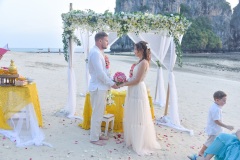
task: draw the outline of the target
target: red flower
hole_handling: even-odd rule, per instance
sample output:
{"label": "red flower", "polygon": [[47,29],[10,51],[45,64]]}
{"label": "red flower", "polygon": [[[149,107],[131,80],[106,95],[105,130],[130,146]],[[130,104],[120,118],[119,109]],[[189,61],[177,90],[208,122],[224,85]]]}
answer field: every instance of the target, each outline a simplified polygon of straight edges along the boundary
{"label": "red flower", "polygon": [[133,75],[133,72],[134,68],[136,65],[137,64],[133,64],[131,67],[131,68],[129,72],[129,77],[130,79]]}
{"label": "red flower", "polygon": [[110,67],[110,63],[109,59],[107,55],[104,55],[104,57],[106,65],[106,69],[109,69]]}

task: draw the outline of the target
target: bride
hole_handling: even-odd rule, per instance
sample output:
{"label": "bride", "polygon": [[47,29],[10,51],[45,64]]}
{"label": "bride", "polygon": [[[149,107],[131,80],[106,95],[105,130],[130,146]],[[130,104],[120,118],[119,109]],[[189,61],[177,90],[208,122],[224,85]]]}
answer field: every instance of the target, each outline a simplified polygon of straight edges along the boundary
{"label": "bride", "polygon": [[160,149],[160,145],[156,139],[156,134],[154,126],[151,115],[150,108],[147,91],[146,86],[144,82],[145,77],[149,68],[150,57],[151,53],[150,48],[147,47],[147,43],[143,41],[139,41],[141,42],[136,43],[134,47],[134,53],[139,59],[138,63],[134,66],[132,77],[126,82],[118,86],[121,87],[128,86],[127,93],[125,100],[124,107],[124,140],[127,147],[131,145],[133,149],[138,155],[143,155],[151,153],[156,149]]}

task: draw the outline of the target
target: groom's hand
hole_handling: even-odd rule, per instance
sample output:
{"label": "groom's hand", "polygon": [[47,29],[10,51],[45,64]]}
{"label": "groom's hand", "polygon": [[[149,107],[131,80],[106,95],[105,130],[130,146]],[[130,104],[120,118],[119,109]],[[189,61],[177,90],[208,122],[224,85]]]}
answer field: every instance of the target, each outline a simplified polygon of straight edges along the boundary
{"label": "groom's hand", "polygon": [[121,84],[117,86],[120,88],[124,86],[124,83]]}
{"label": "groom's hand", "polygon": [[112,87],[112,88],[117,89],[119,88],[115,83]]}

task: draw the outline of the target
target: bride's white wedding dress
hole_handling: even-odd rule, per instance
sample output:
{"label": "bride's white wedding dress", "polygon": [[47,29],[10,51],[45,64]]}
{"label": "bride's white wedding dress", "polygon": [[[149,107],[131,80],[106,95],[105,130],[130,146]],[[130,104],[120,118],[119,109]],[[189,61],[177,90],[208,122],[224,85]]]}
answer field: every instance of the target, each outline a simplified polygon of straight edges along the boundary
{"label": "bride's white wedding dress", "polygon": [[[154,152],[155,149],[160,149],[160,145],[157,141],[156,136],[156,134],[153,121],[151,115],[150,108],[147,91],[146,86],[144,82],[145,74],[146,76],[147,71],[146,71],[143,79],[138,84],[133,86],[129,86],[127,92],[124,107],[124,140],[126,144],[126,146],[132,146],[133,150],[137,152],[137,154],[142,155],[148,154]],[[138,69],[139,65],[136,65],[133,71],[133,75],[129,80],[129,81],[133,80],[136,76]]]}

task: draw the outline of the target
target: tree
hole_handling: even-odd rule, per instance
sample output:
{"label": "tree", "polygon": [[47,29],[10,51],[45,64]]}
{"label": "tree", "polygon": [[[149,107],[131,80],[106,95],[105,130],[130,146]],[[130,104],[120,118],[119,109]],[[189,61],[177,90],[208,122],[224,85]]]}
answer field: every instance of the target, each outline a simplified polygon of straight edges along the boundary
{"label": "tree", "polygon": [[198,50],[208,50],[210,51],[215,50],[223,48],[222,47],[221,39],[213,32],[210,19],[207,17],[199,17],[193,20],[192,19],[192,24],[189,28],[187,32],[184,36],[182,42],[182,49],[185,50],[193,50],[191,51]]}

